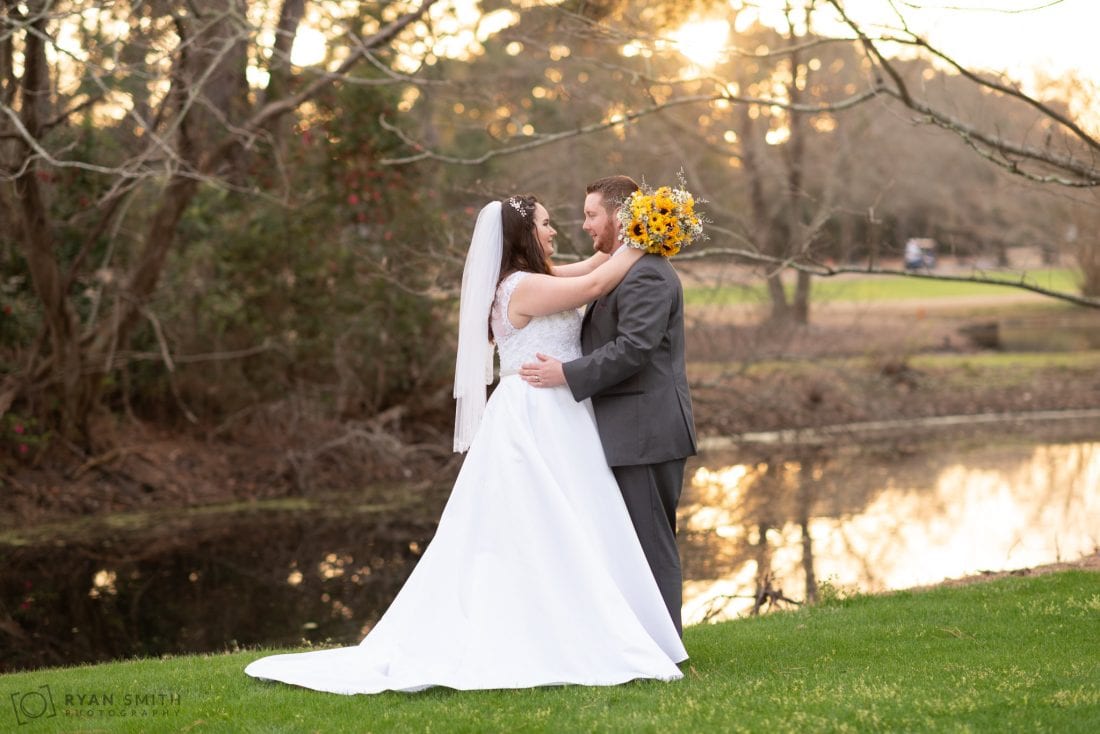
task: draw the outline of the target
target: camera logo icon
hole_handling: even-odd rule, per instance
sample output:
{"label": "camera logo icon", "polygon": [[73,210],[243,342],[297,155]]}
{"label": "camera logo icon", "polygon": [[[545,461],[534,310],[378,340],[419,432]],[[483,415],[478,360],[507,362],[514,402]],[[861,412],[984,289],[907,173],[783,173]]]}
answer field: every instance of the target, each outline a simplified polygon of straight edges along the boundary
{"label": "camera logo icon", "polygon": [[32,691],[11,694],[12,703],[18,723],[22,725],[32,720],[43,718],[52,718],[57,716],[49,685],[43,685]]}

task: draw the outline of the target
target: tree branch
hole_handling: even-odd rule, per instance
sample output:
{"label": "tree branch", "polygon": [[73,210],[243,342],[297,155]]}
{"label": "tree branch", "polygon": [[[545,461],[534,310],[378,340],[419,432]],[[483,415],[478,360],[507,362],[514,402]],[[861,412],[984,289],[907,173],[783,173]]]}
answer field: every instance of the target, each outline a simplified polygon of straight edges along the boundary
{"label": "tree branch", "polygon": [[380,126],[396,135],[408,146],[421,152],[405,157],[380,159],[381,165],[403,165],[428,159],[458,165],[479,165],[493,158],[516,154],[565,140],[613,128],[675,107],[720,101],[779,108],[806,113],[821,113],[839,111],[855,106],[886,90],[872,89],[837,102],[817,105],[793,104],[783,100],[742,96],[731,93],[728,87],[722,91],[714,94],[694,95],[676,98],[649,107],[615,116],[600,122],[581,126],[576,129],[541,135],[525,142],[488,151],[479,156],[468,158],[453,156],[429,149],[409,136],[400,128],[380,116]]}
{"label": "tree branch", "polygon": [[[419,7],[409,12],[362,40],[335,71],[321,74],[295,94],[268,103],[241,126],[242,133],[254,135],[270,122],[280,116],[297,108],[306,101],[317,95],[326,85],[348,73],[363,57],[367,52],[389,42],[407,27],[422,17],[437,0],[424,0]],[[226,140],[209,154],[200,169],[209,172],[236,146],[241,144],[241,140],[234,138]]]}
{"label": "tree branch", "polygon": [[[881,81],[874,82],[885,93],[897,99],[907,107],[927,117],[929,121],[960,136],[977,151],[973,141],[977,141],[1004,155],[1003,161],[983,152],[983,156],[1011,172],[1037,182],[1054,183],[1072,187],[1094,187],[1100,185],[1100,171],[1093,165],[1021,144],[1013,143],[964,123],[912,95],[899,72],[881,52],[875,43],[845,11],[838,0],[827,0],[844,21],[856,34],[864,46],[895,84],[894,90],[881,85]],[[951,65],[962,75],[980,86],[998,91],[1024,102],[1071,131],[1090,148],[1100,151],[1100,143],[1072,121],[1041,102],[1018,90],[981,77],[932,46],[906,28],[914,40],[884,39],[913,44],[922,47]],[[1057,176],[1041,176],[1027,172],[1016,161],[1007,160],[1008,154],[1028,159],[1074,175],[1080,180],[1067,179]]]}
{"label": "tree branch", "polygon": [[969,275],[954,275],[870,266],[833,266],[817,262],[807,262],[767,255],[758,251],[735,248],[717,248],[711,247],[701,251],[682,253],[676,256],[675,261],[688,261],[714,257],[732,257],[766,265],[780,266],[822,277],[830,277],[845,274],[880,275],[915,279],[985,284],[1019,289],[1086,307],[1100,309],[1100,298],[1092,298],[1046,288],[1028,280],[1024,272],[1018,279],[1012,280],[978,270]]}
{"label": "tree branch", "polygon": [[924,39],[914,34],[912,43],[927,50],[936,57],[946,62],[961,75],[978,85],[991,89],[1017,99],[1034,108],[1048,118],[1053,120],[1071,131],[1090,148],[1100,151],[1100,142],[1090,135],[1072,120],[1046,104],[1017,89],[981,76],[968,69],[947,54],[934,47]]}

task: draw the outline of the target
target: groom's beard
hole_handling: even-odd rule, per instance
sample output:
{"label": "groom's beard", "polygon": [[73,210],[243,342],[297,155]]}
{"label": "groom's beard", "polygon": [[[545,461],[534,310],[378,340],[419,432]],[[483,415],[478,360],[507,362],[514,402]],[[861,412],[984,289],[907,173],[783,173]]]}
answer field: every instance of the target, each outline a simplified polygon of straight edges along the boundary
{"label": "groom's beard", "polygon": [[617,228],[613,226],[609,226],[599,233],[594,241],[594,250],[608,254],[613,253],[618,246],[617,235]]}

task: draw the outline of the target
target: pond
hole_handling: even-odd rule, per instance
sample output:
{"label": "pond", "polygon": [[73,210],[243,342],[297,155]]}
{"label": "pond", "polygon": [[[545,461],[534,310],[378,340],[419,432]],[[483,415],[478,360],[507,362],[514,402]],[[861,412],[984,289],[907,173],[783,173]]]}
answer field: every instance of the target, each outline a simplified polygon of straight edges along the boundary
{"label": "pond", "polygon": [[[813,598],[825,583],[830,593],[872,592],[930,584],[948,578],[1080,558],[1100,550],[1100,442],[920,448],[903,446],[790,449],[776,449],[777,460],[710,457],[695,465],[680,506],[682,552],[685,564],[685,623],[724,619],[749,612],[770,600],[780,607]],[[792,602],[778,602],[780,593]]]}
{"label": "pond", "polygon": [[[407,578],[436,525],[411,503],[359,505],[346,496],[266,502],[251,506],[210,507],[197,511],[171,511],[49,528],[28,538],[9,532],[0,548],[0,672],[54,665],[191,652],[231,650],[256,645],[288,645],[357,640],[367,631]],[[437,491],[420,505],[440,505]]]}
{"label": "pond", "polygon": [[[394,596],[432,536],[447,487],[393,490],[396,501],[371,503],[344,495],[90,520],[51,528],[13,530],[0,534],[0,672],[130,657],[228,650],[257,645],[352,644],[362,638]],[[840,587],[872,591],[929,583],[951,576],[1077,558],[1100,547],[1100,443],[1076,441],[959,447],[890,444],[770,448],[706,453],[690,466],[680,513],[680,538],[685,571],[685,619],[691,623],[749,613],[758,602],[786,597],[796,602]]]}

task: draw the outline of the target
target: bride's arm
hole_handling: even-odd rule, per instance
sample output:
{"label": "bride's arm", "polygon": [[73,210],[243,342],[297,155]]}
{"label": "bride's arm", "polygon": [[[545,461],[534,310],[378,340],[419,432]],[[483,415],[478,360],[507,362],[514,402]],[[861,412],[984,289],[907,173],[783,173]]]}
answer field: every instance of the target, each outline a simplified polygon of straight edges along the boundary
{"label": "bride's arm", "polygon": [[588,274],[608,260],[608,256],[606,253],[599,252],[582,261],[552,266],[552,275],[560,277],[575,277]]}
{"label": "bride's arm", "polygon": [[585,275],[563,278],[550,275],[533,274],[522,279],[511,297],[509,308],[520,315],[532,317],[555,313],[586,304],[609,292],[622,281],[628,271],[644,254],[640,249],[625,248],[622,252]]}

